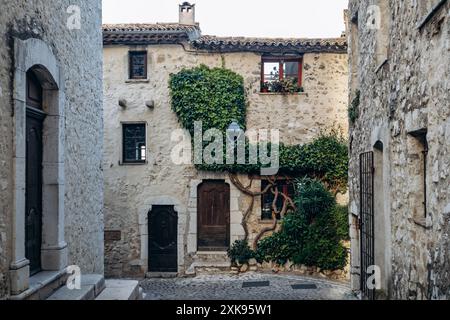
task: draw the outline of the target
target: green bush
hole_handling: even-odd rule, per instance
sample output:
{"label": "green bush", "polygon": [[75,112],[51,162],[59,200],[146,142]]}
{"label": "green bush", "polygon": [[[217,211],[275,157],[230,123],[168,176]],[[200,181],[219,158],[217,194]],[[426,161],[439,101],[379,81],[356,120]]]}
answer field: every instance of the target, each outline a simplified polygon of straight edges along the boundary
{"label": "green bush", "polygon": [[285,233],[277,232],[272,235],[261,240],[258,245],[255,255],[256,260],[260,263],[264,261],[268,262],[272,261],[279,264],[284,264],[288,261],[292,254],[292,249],[294,246],[291,242],[290,244],[291,238],[287,237]]}
{"label": "green bush", "polygon": [[284,218],[281,230],[259,242],[256,254],[258,261],[272,261],[283,265],[288,259],[297,264],[303,264],[331,270],[344,268],[346,264],[347,252],[341,242],[346,235],[344,226],[341,222],[343,213],[342,209],[338,209],[334,198],[321,183],[309,178],[305,178],[297,181],[295,201],[297,208],[296,212],[288,215]]}
{"label": "green bush", "polygon": [[236,264],[237,262],[241,264],[247,263],[250,259],[254,258],[254,253],[249,246],[247,240],[236,240],[228,250],[227,253],[233,264]]}
{"label": "green bush", "polygon": [[323,184],[316,180],[309,178],[305,178],[300,180],[296,183],[296,191],[295,202],[297,209],[302,215],[306,217],[307,222],[310,223],[319,215],[325,212],[329,212],[331,208],[335,207],[335,200],[329,191],[324,188]]}
{"label": "green bush", "polygon": [[349,230],[348,211],[348,207],[346,206],[337,205],[334,207],[333,214],[334,218],[337,226],[336,226],[339,237],[344,240],[350,240]]}

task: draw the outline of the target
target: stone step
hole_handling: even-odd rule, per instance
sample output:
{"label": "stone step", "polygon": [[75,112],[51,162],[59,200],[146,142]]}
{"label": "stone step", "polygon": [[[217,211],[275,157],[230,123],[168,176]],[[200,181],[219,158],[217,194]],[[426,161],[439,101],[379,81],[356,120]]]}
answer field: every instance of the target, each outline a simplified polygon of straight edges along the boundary
{"label": "stone step", "polygon": [[203,273],[218,272],[216,271],[228,270],[231,266],[231,262],[229,261],[224,262],[218,261],[197,261],[192,263],[185,273],[190,276],[198,274],[196,273],[198,272]]}
{"label": "stone step", "polygon": [[95,300],[141,300],[143,297],[143,293],[139,286],[139,282],[134,280],[120,280],[110,279],[105,281],[105,288]]}
{"label": "stone step", "polygon": [[218,262],[225,263],[230,261],[229,256],[228,258],[227,252],[198,252],[193,256],[194,261],[199,262],[211,263],[212,262]]}
{"label": "stone step", "polygon": [[178,275],[178,273],[174,272],[147,272],[145,275],[146,278],[176,278]]}
{"label": "stone step", "polygon": [[48,296],[47,300],[65,300],[63,301],[72,300],[93,300],[104,290],[105,286],[105,281],[103,275],[91,274],[86,275],[81,275],[81,288],[70,290],[67,286],[63,286],[60,288],[49,297]]}
{"label": "stone step", "polygon": [[19,295],[13,296],[9,298],[12,300],[45,300],[65,284],[68,276],[65,271],[43,271],[29,278],[29,288],[24,292]]}

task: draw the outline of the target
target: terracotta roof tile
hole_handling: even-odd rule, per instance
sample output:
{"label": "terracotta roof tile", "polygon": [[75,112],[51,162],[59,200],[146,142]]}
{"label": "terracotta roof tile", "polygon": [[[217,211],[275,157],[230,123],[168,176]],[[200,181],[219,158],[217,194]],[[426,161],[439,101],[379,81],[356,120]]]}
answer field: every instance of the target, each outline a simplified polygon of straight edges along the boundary
{"label": "terracotta roof tile", "polygon": [[320,39],[300,38],[260,38],[238,37],[221,37],[205,35],[194,41],[193,42],[193,46],[199,49],[215,50],[220,51],[275,51],[285,50],[289,51],[308,52],[320,51],[321,52],[327,51],[338,52],[347,50],[347,43],[345,37],[337,38],[324,38]]}
{"label": "terracotta roof tile", "polygon": [[202,50],[224,52],[231,52],[248,51],[266,53],[281,53],[330,52],[346,52],[347,48],[346,37],[336,38],[310,39],[306,38],[260,38],[238,37],[221,37],[206,35],[202,37],[199,25],[183,25],[176,23],[157,23],[155,24],[109,24],[103,25],[103,41],[105,45],[110,45],[121,44],[128,45],[139,44],[143,45],[150,44],[173,44],[185,42],[189,42],[195,49]]}

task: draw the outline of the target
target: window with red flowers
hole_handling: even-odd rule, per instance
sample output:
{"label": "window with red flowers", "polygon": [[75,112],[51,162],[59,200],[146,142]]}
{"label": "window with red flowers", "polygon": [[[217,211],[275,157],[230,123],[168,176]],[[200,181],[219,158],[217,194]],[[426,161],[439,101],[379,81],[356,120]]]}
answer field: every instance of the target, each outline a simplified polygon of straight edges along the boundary
{"label": "window with red flowers", "polygon": [[261,83],[261,92],[302,92],[302,57],[264,57],[262,58]]}

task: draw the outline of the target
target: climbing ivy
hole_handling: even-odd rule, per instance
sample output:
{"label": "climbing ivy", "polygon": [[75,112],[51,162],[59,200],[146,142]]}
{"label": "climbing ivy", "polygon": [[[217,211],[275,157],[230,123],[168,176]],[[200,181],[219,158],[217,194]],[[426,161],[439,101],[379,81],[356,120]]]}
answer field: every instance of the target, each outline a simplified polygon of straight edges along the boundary
{"label": "climbing ivy", "polygon": [[360,90],[358,90],[355,92],[355,96],[351,103],[351,104],[348,109],[348,113],[349,119],[352,124],[355,123],[355,122],[359,116],[360,95]]}
{"label": "climbing ivy", "polygon": [[170,76],[169,86],[171,91],[172,107],[183,127],[188,130],[193,135],[195,121],[202,121],[202,126],[203,132],[214,127],[224,133],[234,120],[240,125],[242,129],[245,129],[246,108],[244,82],[242,77],[230,70],[223,68],[210,68],[204,65],[199,66],[191,69],[184,69],[178,73]]}
{"label": "climbing ivy", "polygon": [[[291,145],[279,144],[279,173],[292,176],[307,176],[317,178],[326,184],[329,189],[342,192],[346,191],[348,175],[348,148],[345,140],[338,130],[332,129],[321,133],[318,137],[311,142],[303,145]],[[258,162],[257,164],[237,164],[227,165],[224,160],[224,164],[201,164],[197,165],[197,169],[206,171],[240,173],[258,174],[261,168],[265,166]],[[249,150],[248,143],[246,145],[246,159],[248,159]],[[268,150],[272,150],[272,145],[268,143]]]}
{"label": "climbing ivy", "polygon": [[[202,121],[202,132],[212,128],[220,130],[224,135],[223,141],[226,142],[225,133],[231,123],[235,120],[244,131],[246,124],[246,101],[243,77],[226,68],[210,68],[204,65],[189,69],[184,69],[178,73],[170,76],[169,84],[172,101],[172,107],[183,127],[194,135],[194,121]],[[279,145],[279,173],[290,175],[303,175],[317,178],[324,182],[329,188],[338,191],[344,191],[347,185],[348,155],[346,142],[338,130],[333,129],[322,133],[310,143],[302,145]],[[246,164],[227,164],[225,159],[219,164],[195,164],[198,170],[218,172],[245,173],[253,173],[258,174],[263,166],[259,161],[255,164],[250,164],[249,157],[250,142],[246,139]],[[272,146],[269,142],[267,150],[272,150]],[[226,146],[224,142],[224,158],[226,154]],[[255,150],[259,150],[258,145]]]}

